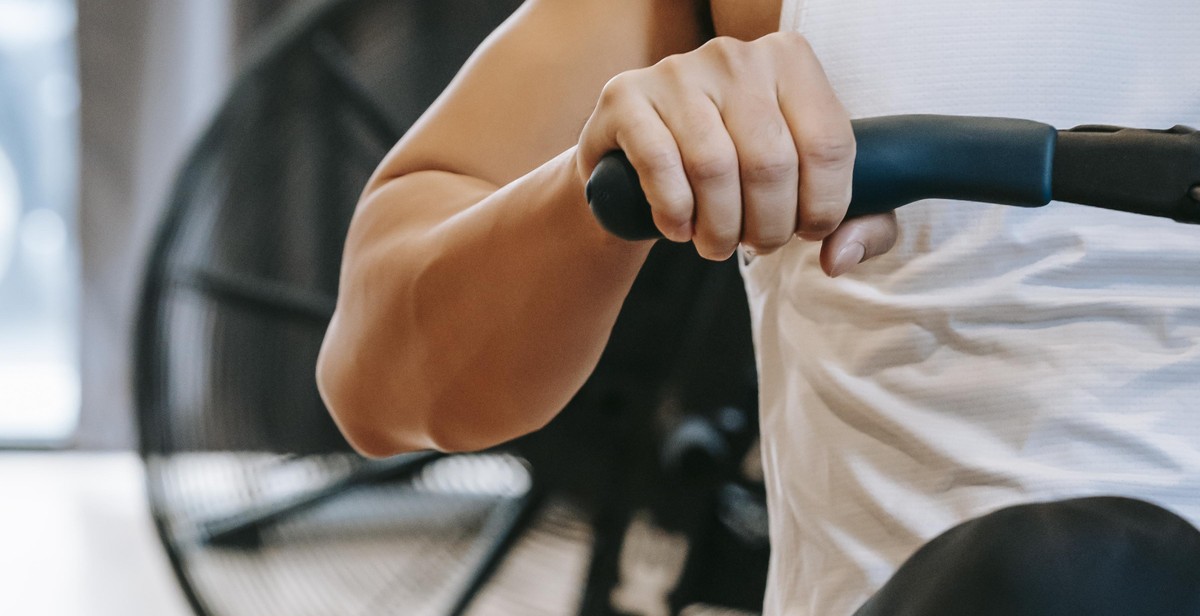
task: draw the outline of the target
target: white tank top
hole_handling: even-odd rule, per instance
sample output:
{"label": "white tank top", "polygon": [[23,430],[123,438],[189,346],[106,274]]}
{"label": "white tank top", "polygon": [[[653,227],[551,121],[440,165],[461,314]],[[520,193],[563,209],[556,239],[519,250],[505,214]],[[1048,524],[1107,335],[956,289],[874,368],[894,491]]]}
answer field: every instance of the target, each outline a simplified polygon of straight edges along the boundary
{"label": "white tank top", "polygon": [[[769,497],[773,551],[766,613],[770,616],[850,616],[919,545],[962,521],[1011,504],[1098,494],[1126,495],[1156,502],[1200,525],[1200,227],[1065,204],[1032,210],[959,202],[923,202],[899,210],[901,235],[895,250],[838,279],[827,279],[818,268],[818,246],[799,241],[743,265],[754,324],[761,384],[763,455]],[[1035,119],[1063,128],[1089,123],[1165,128],[1178,124],[1200,125],[1200,0],[784,0],[781,28],[805,33],[852,117],[915,113],[1003,116]]]}

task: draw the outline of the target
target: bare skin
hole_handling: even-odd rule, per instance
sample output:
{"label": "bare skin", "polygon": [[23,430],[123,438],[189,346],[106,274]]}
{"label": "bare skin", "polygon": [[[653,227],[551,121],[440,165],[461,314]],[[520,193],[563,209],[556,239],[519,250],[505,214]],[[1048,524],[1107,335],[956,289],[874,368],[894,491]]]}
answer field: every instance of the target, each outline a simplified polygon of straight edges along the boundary
{"label": "bare skin", "polygon": [[[893,215],[842,221],[849,200],[854,144],[848,118],[802,37],[778,33],[779,0],[713,0],[711,10],[690,0],[530,0],[475,53],[453,84],[384,160],[363,193],[347,242],[338,305],[319,359],[317,383],[337,422],[356,450],[373,457],[419,449],[480,450],[537,429],[557,414],[595,367],[621,305],[652,244],[623,242],[606,234],[591,217],[583,197],[585,180],[602,154],[621,147],[639,170],[659,228],[673,241],[692,241],[703,258],[727,259],[739,244],[763,254],[792,241],[823,241],[821,267],[831,276],[889,249],[897,237]],[[710,17],[718,38],[706,32]]]}

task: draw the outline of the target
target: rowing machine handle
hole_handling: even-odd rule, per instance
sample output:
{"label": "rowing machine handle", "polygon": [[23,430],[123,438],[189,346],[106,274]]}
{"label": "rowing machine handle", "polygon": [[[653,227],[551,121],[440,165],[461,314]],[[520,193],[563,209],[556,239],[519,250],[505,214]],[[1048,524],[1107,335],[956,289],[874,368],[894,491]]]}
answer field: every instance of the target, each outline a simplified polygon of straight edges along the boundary
{"label": "rowing machine handle", "polygon": [[[851,201],[847,217],[885,212],[921,199],[943,198],[1032,207],[1043,206],[1051,201],[1053,167],[1057,130],[1050,125],[1023,119],[931,115],[900,115],[852,120],[857,146]],[[652,221],[651,211],[634,167],[622,152],[616,151],[604,156],[587,184],[587,199],[598,222],[614,235],[629,240],[655,239],[663,237]]]}

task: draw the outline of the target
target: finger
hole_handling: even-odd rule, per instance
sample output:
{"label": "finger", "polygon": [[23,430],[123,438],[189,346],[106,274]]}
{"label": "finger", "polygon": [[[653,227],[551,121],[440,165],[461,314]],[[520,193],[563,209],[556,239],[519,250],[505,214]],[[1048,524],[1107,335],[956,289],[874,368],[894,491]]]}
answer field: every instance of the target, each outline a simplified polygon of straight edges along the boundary
{"label": "finger", "polygon": [[797,223],[799,176],[797,149],[788,125],[779,109],[778,100],[761,98],[757,99],[741,99],[723,113],[723,117],[737,152],[743,209],[741,242],[756,253],[764,254],[774,251],[788,242],[793,236]]}
{"label": "finger", "polygon": [[884,213],[849,219],[844,222],[824,240],[820,256],[821,268],[831,277],[836,277],[846,273],[862,262],[885,253],[893,248],[898,238],[898,226],[895,212]]}
{"label": "finger", "polygon": [[711,260],[723,260],[732,255],[740,239],[742,203],[737,151],[715,103],[705,96],[690,96],[683,100],[655,102],[655,107],[675,137],[695,202],[693,241],[700,255]]}
{"label": "finger", "polygon": [[639,122],[626,124],[616,135],[615,140],[638,172],[641,186],[651,206],[653,219],[657,227],[667,239],[676,242],[686,242],[692,239],[695,204],[693,193],[684,169],[682,157],[674,137],[650,104],[646,102],[644,111],[654,115]]}
{"label": "finger", "polygon": [[[581,174],[588,178],[601,156],[614,149],[622,150],[638,173],[640,184],[651,206],[655,225],[669,240],[680,242],[691,240],[691,228],[694,215],[694,198],[684,170],[682,159],[674,137],[654,108],[645,97],[637,93],[626,96],[611,93],[606,101],[603,95],[601,104],[611,106],[604,114],[596,114],[585,128],[580,152]],[[593,126],[592,122],[599,117],[607,118],[602,125]]]}
{"label": "finger", "polygon": [[795,64],[793,77],[780,79],[780,107],[792,133],[798,152],[800,180],[797,234],[808,240],[822,240],[836,229],[844,217],[850,201],[855,151],[855,140],[849,117],[828,82],[822,69],[811,54],[802,54]]}

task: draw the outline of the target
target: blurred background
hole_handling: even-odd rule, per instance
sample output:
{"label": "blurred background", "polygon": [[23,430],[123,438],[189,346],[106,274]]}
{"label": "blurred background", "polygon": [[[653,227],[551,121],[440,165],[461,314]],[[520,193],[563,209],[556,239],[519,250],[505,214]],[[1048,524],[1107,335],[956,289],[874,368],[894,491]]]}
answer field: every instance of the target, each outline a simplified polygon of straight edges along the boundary
{"label": "blurred background", "polygon": [[360,188],[383,154],[432,101],[478,44],[521,0],[259,0],[255,2],[167,0],[0,0],[0,593],[0,614],[174,615],[349,614],[746,615],[759,611],[769,549],[757,453],[756,382],[744,296],[734,263],[709,264],[676,247],[658,247],[633,291],[596,374],[548,429],[486,453],[452,456],[425,452],[372,463],[353,454],[334,428],[313,384],[313,362],[335,298],[342,240]]}

